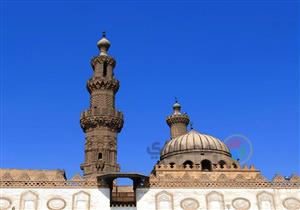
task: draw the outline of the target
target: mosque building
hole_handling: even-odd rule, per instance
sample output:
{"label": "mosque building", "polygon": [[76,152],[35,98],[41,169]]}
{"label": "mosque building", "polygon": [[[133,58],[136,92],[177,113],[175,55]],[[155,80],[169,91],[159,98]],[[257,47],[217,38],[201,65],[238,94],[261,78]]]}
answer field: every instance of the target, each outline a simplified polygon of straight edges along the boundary
{"label": "mosque building", "polygon": [[[115,59],[108,54],[110,43],[104,33],[102,38],[97,43],[100,53],[90,61],[94,74],[87,82],[87,88],[90,95],[90,107],[81,113],[80,124],[85,134],[84,162],[79,166],[83,171],[83,176],[77,175],[70,179],[66,178],[65,171],[61,170],[0,169],[0,210],[156,210],[293,210],[300,210],[300,177],[296,175],[289,177],[275,176],[271,181],[262,176],[261,172],[253,166],[241,166],[239,161],[235,160],[226,144],[217,138],[204,134],[193,129],[186,129],[191,120],[188,115],[182,112],[181,106],[177,101],[173,106],[173,111],[165,120],[170,129],[170,138],[161,149],[160,158],[149,175],[121,172],[117,159],[117,137],[123,126],[124,121],[123,114],[115,108],[115,96],[119,88],[119,82],[114,75]],[[130,178],[133,184],[129,186],[119,186],[116,180],[120,178]]]}

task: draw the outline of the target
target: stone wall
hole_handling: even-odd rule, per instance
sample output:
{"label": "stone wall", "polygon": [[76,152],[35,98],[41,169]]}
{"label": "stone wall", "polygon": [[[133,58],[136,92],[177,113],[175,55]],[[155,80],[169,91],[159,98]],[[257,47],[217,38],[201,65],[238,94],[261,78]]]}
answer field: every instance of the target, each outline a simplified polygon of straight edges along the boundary
{"label": "stone wall", "polygon": [[36,188],[25,189],[15,188],[2,188],[0,191],[0,209],[7,210],[22,210],[26,209],[43,210],[80,210],[156,210],[201,210],[208,209],[233,210],[237,209],[242,210],[281,210],[288,209],[293,210],[300,209],[300,189],[222,189],[218,188],[214,189],[196,188],[181,189],[175,188],[141,188],[137,189],[137,207],[110,207],[109,194],[109,189],[92,189],[88,188],[77,189],[57,188],[53,189],[49,188],[40,189]]}
{"label": "stone wall", "polygon": [[138,189],[137,194],[137,209],[148,210],[183,210],[199,210],[210,209],[214,210],[218,209],[223,210],[232,210],[236,209],[243,210],[269,210],[300,209],[300,189],[201,189],[197,188],[193,189],[179,189],[173,188],[165,189],[159,188],[161,189]]}

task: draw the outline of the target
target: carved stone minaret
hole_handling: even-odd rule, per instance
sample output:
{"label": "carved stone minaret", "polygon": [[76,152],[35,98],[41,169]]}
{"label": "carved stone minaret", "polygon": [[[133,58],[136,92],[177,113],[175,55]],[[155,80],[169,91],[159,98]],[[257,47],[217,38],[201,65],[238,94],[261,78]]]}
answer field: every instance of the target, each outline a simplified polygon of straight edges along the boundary
{"label": "carved stone minaret", "polygon": [[181,106],[176,99],[174,106],[173,104],[173,114],[167,117],[166,121],[170,128],[171,138],[172,139],[177,137],[181,135],[183,135],[187,133],[187,126],[189,123],[190,122],[189,117],[187,114],[182,114],[181,111]]}
{"label": "carved stone minaret", "polygon": [[84,176],[98,176],[96,175],[112,172],[118,172],[120,169],[117,163],[117,135],[121,130],[123,126],[123,114],[115,109],[115,95],[119,88],[119,81],[115,79],[113,72],[116,62],[112,57],[107,54],[107,52],[110,46],[110,42],[106,38],[105,33],[103,33],[103,37],[97,44],[101,54],[91,59],[91,63],[93,70],[93,76],[87,81],[87,88],[90,94],[90,108],[87,110],[81,113],[80,124],[85,134],[85,162],[81,164],[81,168],[84,172]]}

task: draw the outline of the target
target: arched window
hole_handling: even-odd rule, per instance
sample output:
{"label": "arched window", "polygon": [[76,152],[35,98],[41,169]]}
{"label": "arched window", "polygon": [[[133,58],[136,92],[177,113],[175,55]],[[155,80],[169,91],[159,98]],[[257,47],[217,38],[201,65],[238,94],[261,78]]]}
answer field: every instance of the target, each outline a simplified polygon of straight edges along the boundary
{"label": "arched window", "polygon": [[204,160],[202,160],[201,163],[201,167],[202,171],[211,171],[212,170],[212,166],[211,161],[210,161],[206,159]]}
{"label": "arched window", "polygon": [[[193,162],[189,160],[185,161],[183,164],[184,168],[188,167],[192,168],[193,168]],[[188,165],[189,165],[190,166],[188,166]]]}
{"label": "arched window", "polygon": [[207,209],[210,210],[222,210],[226,209],[224,207],[224,200],[223,195],[217,192],[213,192],[209,193],[206,197],[207,203]]}
{"label": "arched window", "polygon": [[156,209],[159,210],[173,210],[173,196],[165,191],[161,192],[156,195]]}
{"label": "arched window", "polygon": [[107,73],[107,63],[105,60],[103,63],[103,77],[106,77]]}
{"label": "arched window", "polygon": [[257,196],[259,209],[262,210],[274,210],[274,208],[273,195],[271,193],[265,192],[261,192],[263,193],[259,193]]}
{"label": "arched window", "polygon": [[224,168],[226,164],[227,163],[223,160],[220,160],[219,162],[220,168]]}

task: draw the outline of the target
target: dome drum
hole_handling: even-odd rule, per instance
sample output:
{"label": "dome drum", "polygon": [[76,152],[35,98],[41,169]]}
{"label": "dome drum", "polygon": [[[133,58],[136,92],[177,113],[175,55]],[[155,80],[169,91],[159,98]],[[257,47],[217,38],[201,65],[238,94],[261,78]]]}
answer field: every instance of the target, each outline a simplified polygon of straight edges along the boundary
{"label": "dome drum", "polygon": [[[194,151],[187,153],[189,152],[182,153],[178,152],[177,154],[173,154],[169,156],[161,157],[161,159],[160,163],[165,164],[187,165],[188,164],[191,166],[199,165],[203,164],[203,160],[205,162],[206,160],[210,162],[211,168],[214,166],[220,165],[223,167],[229,166],[235,164],[237,164],[232,158],[226,155],[222,154],[211,153],[210,151],[207,151],[207,153],[201,153],[203,154],[202,156],[200,151]],[[197,153],[199,154],[194,154]]]}

